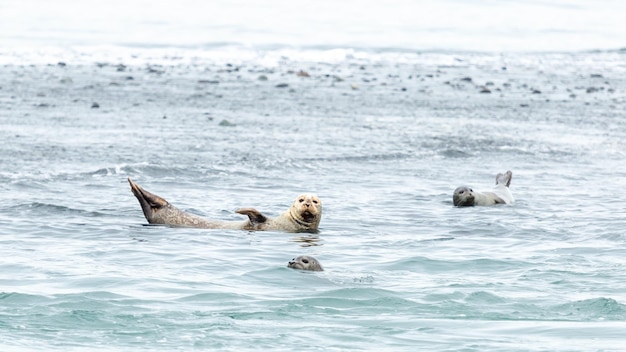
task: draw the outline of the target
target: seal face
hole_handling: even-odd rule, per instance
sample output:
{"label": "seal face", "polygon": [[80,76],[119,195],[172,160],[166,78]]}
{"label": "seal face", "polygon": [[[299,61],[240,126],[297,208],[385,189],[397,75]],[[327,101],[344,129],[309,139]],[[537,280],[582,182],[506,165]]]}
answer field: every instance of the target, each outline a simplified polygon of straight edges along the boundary
{"label": "seal face", "polygon": [[473,206],[475,198],[474,193],[472,189],[466,186],[461,186],[456,188],[453,194],[453,202],[455,206]]}
{"label": "seal face", "polygon": [[310,256],[303,255],[292,259],[287,266],[293,269],[313,271],[322,271],[324,270],[318,260]]}
{"label": "seal face", "polygon": [[310,194],[302,194],[297,197],[290,208],[289,214],[295,222],[304,227],[318,227],[321,216],[322,210],[322,205],[320,200],[316,195]]}
{"label": "seal face", "polygon": [[465,186],[461,186],[456,188],[453,194],[453,204],[458,207],[465,206],[481,206],[499,204],[512,204],[514,201],[513,197],[509,189],[512,177],[512,172],[509,170],[503,174],[499,172],[496,176],[496,185],[492,191],[488,192],[475,192],[472,188]]}
{"label": "seal face", "polygon": [[159,224],[188,227],[251,230],[272,230],[294,232],[317,232],[321,218],[322,210],[321,202],[317,196],[310,194],[305,194],[298,196],[289,209],[278,217],[270,218],[254,208],[240,208],[235,212],[247,216],[249,220],[241,221],[223,221],[206,219],[196,215],[182,211],[171,204],[160,196],[148,192],[128,178],[131,189],[141,206],[145,217],[150,224]]}

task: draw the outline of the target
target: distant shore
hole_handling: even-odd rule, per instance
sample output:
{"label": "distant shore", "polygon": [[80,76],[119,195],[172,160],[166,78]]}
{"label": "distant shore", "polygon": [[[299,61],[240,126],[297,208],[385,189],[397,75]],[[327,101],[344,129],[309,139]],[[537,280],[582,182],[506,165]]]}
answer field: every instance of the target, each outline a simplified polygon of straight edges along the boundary
{"label": "distant shore", "polygon": [[[622,111],[625,104],[626,81],[622,64],[626,53],[620,52],[597,53],[505,55],[466,53],[396,54],[372,54],[344,52],[320,52],[315,56],[296,55],[292,58],[270,54],[229,61],[226,55],[211,56],[209,52],[197,57],[159,56],[150,51],[127,58],[106,57],[106,51],[100,55],[75,53],[73,57],[42,57],[42,63],[18,64],[20,57],[0,56],[0,61],[15,61],[2,65],[0,96],[5,111],[45,114],[60,108],[70,111],[145,109],[163,117],[173,108],[191,109],[210,115],[215,112],[244,111],[257,114],[355,114],[383,108],[390,114],[412,114],[424,107],[435,107],[441,104],[479,107],[500,106],[519,111],[541,107],[588,110],[598,106]],[[212,116],[216,123],[237,123]]]}

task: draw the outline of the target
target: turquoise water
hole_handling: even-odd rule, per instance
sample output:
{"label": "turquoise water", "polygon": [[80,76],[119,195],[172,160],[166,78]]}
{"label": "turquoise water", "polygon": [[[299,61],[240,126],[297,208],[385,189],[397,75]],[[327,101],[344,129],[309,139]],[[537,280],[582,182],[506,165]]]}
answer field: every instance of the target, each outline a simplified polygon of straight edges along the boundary
{"label": "turquoise water", "polygon": [[[626,187],[626,53],[617,45],[621,27],[620,4],[610,2],[538,4],[502,3],[496,8],[471,2],[445,2],[475,16],[431,17],[414,25],[406,13],[393,23],[394,7],[358,9],[359,16],[346,17],[350,2],[329,13],[325,4],[282,11],[279,22],[265,21],[281,3],[272,1],[267,8],[210,3],[209,8],[225,5],[224,13],[207,12],[219,22],[203,22],[203,12],[165,6],[145,7],[130,2],[122,14],[116,5],[69,15],[68,6],[9,2],[0,5],[0,274],[0,351],[255,350],[618,351],[626,344],[626,245],[623,192]],[[126,179],[130,178],[184,210],[214,219],[239,220],[235,208],[252,206],[271,216],[279,215],[302,192],[317,192],[324,205],[319,234],[190,229],[148,225]],[[463,184],[485,191],[493,186],[497,172],[513,171],[511,191],[517,202],[509,206],[453,208],[452,191]],[[569,24],[530,16],[490,31],[522,6],[527,13],[568,14]],[[287,269],[288,260],[303,254],[315,256],[326,269],[321,273]],[[431,13],[445,12],[445,5],[430,5]],[[563,45],[548,52],[540,50],[557,42]],[[298,26],[304,18],[312,17],[311,26]],[[494,13],[477,22],[477,14]],[[242,8],[247,16],[233,16]]]}

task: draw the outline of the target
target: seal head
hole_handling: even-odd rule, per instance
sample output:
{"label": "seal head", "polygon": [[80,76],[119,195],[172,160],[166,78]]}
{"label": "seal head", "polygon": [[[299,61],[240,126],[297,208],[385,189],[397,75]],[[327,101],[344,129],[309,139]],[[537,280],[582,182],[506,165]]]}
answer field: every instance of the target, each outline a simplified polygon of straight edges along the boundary
{"label": "seal head", "polygon": [[288,267],[293,269],[313,271],[322,271],[324,270],[318,260],[310,256],[303,255],[292,259],[288,264]]}
{"label": "seal head", "polygon": [[474,206],[474,202],[475,198],[474,191],[470,188],[466,186],[461,186],[456,188],[453,194],[453,204],[456,206]]}
{"label": "seal head", "polygon": [[322,204],[320,200],[316,195],[307,193],[308,194],[301,194],[295,199],[288,212],[289,216],[296,223],[304,228],[315,230],[318,228],[322,213]]}

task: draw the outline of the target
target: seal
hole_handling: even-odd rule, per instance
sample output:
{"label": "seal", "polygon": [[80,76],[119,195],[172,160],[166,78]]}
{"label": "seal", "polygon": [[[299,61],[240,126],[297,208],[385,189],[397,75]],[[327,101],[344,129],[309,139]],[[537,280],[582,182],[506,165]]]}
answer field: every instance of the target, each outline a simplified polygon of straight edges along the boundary
{"label": "seal", "polygon": [[294,269],[302,270],[317,271],[322,271],[324,270],[318,260],[310,256],[303,255],[295,258],[288,262],[288,267]]}
{"label": "seal", "polygon": [[512,204],[514,201],[513,197],[509,189],[512,177],[512,172],[509,170],[503,174],[499,172],[496,176],[496,185],[492,191],[488,192],[476,192],[468,186],[461,186],[456,188],[453,194],[453,204],[458,207],[465,206],[482,206],[498,204]]}
{"label": "seal", "polygon": [[239,208],[235,212],[249,217],[245,221],[224,221],[207,219],[178,209],[163,198],[147,191],[128,178],[132,192],[139,201],[145,217],[150,224],[160,224],[174,226],[214,229],[234,229],[264,231],[262,230],[293,232],[317,232],[322,213],[322,204],[319,198],[313,194],[303,194],[298,196],[288,210],[276,217],[269,217],[254,208]]}

